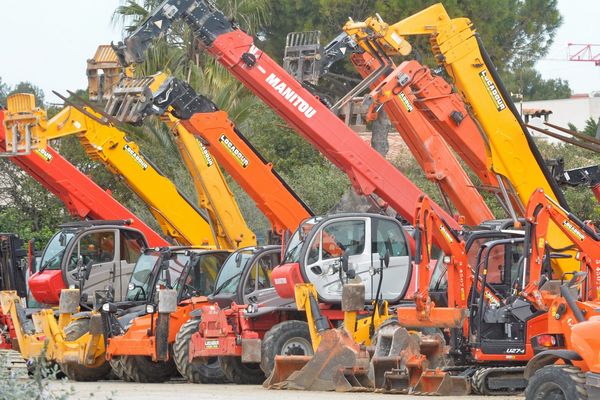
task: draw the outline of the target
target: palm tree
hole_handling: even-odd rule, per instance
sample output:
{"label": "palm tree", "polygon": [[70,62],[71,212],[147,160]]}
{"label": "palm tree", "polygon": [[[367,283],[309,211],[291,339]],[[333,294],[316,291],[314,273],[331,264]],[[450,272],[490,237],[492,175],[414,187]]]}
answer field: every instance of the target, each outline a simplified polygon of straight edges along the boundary
{"label": "palm tree", "polygon": [[[161,71],[165,71],[178,78],[187,81],[196,91],[209,97],[221,108],[227,111],[236,124],[241,125],[250,114],[249,110],[259,101],[222,67],[211,58],[199,51],[190,29],[181,22],[177,22],[169,32],[160,39],[148,50],[144,64],[137,67],[136,73],[140,75],[148,75]],[[237,21],[245,31],[252,33],[257,31],[268,23],[269,0],[221,0],[217,4],[227,17]],[[118,7],[113,16],[113,23],[122,25],[126,33],[134,30],[161,1],[157,0],[127,0],[124,4]]]}

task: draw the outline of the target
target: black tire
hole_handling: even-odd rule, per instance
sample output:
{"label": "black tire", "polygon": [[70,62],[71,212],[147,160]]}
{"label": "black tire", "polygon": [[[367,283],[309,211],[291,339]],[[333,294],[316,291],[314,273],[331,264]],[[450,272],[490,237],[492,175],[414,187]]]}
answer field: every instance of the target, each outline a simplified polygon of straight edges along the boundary
{"label": "black tire", "polygon": [[265,375],[261,368],[259,363],[242,363],[241,357],[227,356],[225,357],[219,357],[219,362],[225,376],[231,382],[238,384],[261,384],[266,380]]}
{"label": "black tire", "polygon": [[176,336],[175,342],[173,346],[174,359],[175,365],[180,374],[190,382],[195,383],[226,383],[227,380],[216,357],[210,358],[205,362],[202,360],[195,360],[190,363],[189,358],[189,347],[192,335],[199,331],[199,318],[192,318],[182,326]]}
{"label": "black tire", "polygon": [[[99,360],[98,365],[93,367],[81,365],[77,363],[59,363],[60,367],[63,372],[69,379],[77,381],[96,381],[104,379],[107,379],[112,370],[108,361],[104,360]],[[64,329],[66,341],[73,341],[78,339],[89,331],[89,319],[85,319],[81,318],[72,322]]]}
{"label": "black tire", "polygon": [[554,364],[538,369],[528,383],[525,393],[526,400],[587,400],[588,396],[585,384],[586,381],[584,373],[578,368],[568,365],[558,365]]}
{"label": "black tire", "polygon": [[261,360],[260,367],[266,376],[270,376],[274,368],[275,356],[280,355],[304,355],[309,356],[314,354],[310,334],[308,323],[303,321],[293,320],[282,322],[273,326],[264,336],[261,347]]}
{"label": "black tire", "polygon": [[121,356],[121,361],[125,375],[131,378],[134,382],[143,383],[161,383],[170,379],[173,374],[175,367],[174,363],[172,361],[162,362],[154,362],[149,356],[137,356],[127,355],[125,356]]}
{"label": "black tire", "polygon": [[134,380],[125,373],[124,366],[122,362],[121,356],[113,356],[109,362],[112,368],[113,372],[117,377],[119,379],[125,382],[134,382]]}

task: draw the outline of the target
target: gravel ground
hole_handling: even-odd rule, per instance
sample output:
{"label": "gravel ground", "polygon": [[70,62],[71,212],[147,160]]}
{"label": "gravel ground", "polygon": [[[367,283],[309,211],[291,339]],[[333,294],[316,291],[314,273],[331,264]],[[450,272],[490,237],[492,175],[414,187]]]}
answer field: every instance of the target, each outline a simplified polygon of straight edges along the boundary
{"label": "gravel ground", "polygon": [[[52,388],[59,390],[74,390],[74,399],[115,400],[171,400],[182,399],[191,400],[196,399],[219,400],[248,400],[252,399],[271,400],[321,399],[326,400],[387,400],[391,397],[380,394],[366,393],[349,393],[309,392],[267,390],[259,386],[227,385],[198,385],[181,382],[174,382],[159,384],[146,384],[128,383],[115,381],[89,383],[77,382],[53,383]],[[468,396],[468,400],[481,400],[485,399],[502,400],[522,400],[524,397],[514,396],[496,396],[492,397],[478,396]],[[456,399],[465,397],[447,397],[419,396],[418,399]],[[405,398],[416,398],[413,396],[393,395]]]}

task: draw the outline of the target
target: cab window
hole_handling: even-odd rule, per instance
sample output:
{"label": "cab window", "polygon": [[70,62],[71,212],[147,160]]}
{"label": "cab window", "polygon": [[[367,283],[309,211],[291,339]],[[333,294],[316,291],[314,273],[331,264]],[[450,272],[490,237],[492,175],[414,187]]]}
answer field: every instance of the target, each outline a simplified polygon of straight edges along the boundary
{"label": "cab window", "polygon": [[322,247],[321,252],[323,260],[341,257],[344,251],[349,256],[363,253],[365,246],[365,221],[348,220],[344,221],[334,222],[324,227],[322,231]]}
{"label": "cab window", "polygon": [[398,224],[393,221],[376,218],[372,218],[372,253],[377,253],[382,257],[388,252],[391,257],[408,255],[408,249],[405,237],[401,228]]}
{"label": "cab window", "polygon": [[123,230],[120,235],[120,246],[121,260],[122,260],[130,264],[134,264],[140,256],[142,251],[145,246],[145,242],[142,235],[139,232]]}
{"label": "cab window", "polygon": [[70,261],[68,270],[70,271],[76,268],[78,259],[81,258],[84,266],[91,262],[92,265],[109,262],[114,260],[115,250],[115,235],[113,231],[106,231],[104,232],[95,232],[84,235],[77,244],[74,250]]}
{"label": "cab window", "polygon": [[274,268],[280,264],[280,260],[279,251],[262,255],[254,264],[248,276],[244,291],[246,295],[258,290],[260,290],[272,287],[271,278],[271,273]]}
{"label": "cab window", "polygon": [[209,254],[201,255],[198,260],[190,269],[185,281],[185,285],[182,292],[182,298],[184,299],[194,296],[207,295],[213,292],[215,288],[215,282],[219,269],[224,262],[228,255],[227,253],[216,253],[214,254]]}

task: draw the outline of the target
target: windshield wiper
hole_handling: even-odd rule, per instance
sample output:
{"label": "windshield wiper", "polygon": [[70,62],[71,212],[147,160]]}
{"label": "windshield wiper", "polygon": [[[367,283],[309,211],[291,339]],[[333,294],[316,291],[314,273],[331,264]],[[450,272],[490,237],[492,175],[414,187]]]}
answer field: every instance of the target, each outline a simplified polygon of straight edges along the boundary
{"label": "windshield wiper", "polygon": [[63,249],[48,260],[42,265],[40,267],[39,272],[43,272],[53,260],[60,256],[64,253],[64,249]]}
{"label": "windshield wiper", "polygon": [[238,272],[238,273],[225,280],[219,287],[214,290],[213,294],[217,294],[223,289],[236,278],[242,274],[242,272]]}

